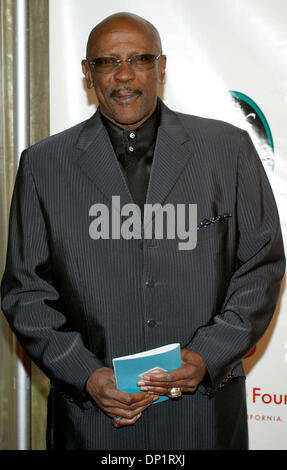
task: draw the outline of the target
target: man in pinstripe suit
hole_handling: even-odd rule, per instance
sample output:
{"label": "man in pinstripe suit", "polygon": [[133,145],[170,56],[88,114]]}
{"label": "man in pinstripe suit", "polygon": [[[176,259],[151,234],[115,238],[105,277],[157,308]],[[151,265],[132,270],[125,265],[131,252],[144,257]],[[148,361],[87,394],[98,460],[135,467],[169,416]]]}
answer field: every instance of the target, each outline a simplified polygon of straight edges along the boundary
{"label": "man in pinstripe suit", "polygon": [[[242,359],[265,332],[275,308],[285,265],[280,227],[275,202],[263,168],[247,134],[227,124],[172,112],[157,97],[157,83],[163,81],[166,63],[158,33],[150,23],[134,15],[118,14],[104,20],[90,34],[86,57],[82,64],[88,87],[95,88],[100,107],[92,118],[23,152],[17,177],[11,209],[7,263],[1,286],[3,311],[25,349],[51,380],[48,408],[48,449],[246,449],[248,445],[244,377]],[[122,204],[136,202],[142,210],[145,204],[198,204],[198,241],[195,250],[179,251],[176,239],[109,239],[93,240],[89,235],[89,209],[95,202],[110,207],[114,195],[120,196]],[[116,390],[111,358],[163,345],[171,342],[180,342],[182,349],[182,366],[179,370],[154,375],[139,381],[141,393],[131,394]],[[149,406],[161,395],[168,395],[172,389],[180,390],[180,398]]]}

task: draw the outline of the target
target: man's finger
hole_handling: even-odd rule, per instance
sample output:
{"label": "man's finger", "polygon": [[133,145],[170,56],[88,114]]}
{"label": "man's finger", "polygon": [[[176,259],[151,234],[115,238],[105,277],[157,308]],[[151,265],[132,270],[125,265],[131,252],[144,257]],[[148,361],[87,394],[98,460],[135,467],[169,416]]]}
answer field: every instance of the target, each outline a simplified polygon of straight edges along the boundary
{"label": "man's finger", "polygon": [[147,386],[141,387],[146,390],[147,390],[152,393],[159,395],[168,395],[172,387],[180,388],[182,393],[185,392],[194,392],[197,387],[197,382],[193,382],[187,381],[189,382],[178,381],[180,382],[175,382],[165,387],[161,386]]}
{"label": "man's finger", "polygon": [[144,375],[142,379],[137,382],[138,385],[147,385],[151,384],[154,385],[158,384],[167,385],[176,382],[180,380],[190,379],[193,373],[194,367],[188,364],[181,366],[181,368],[173,370],[169,372],[163,373]]}
{"label": "man's finger", "polygon": [[[108,406],[103,408],[104,412],[108,415],[112,417],[117,416],[128,419],[134,419],[134,417],[140,413],[141,413],[151,405],[153,401],[153,398],[150,398],[148,402],[147,400],[144,404],[133,409],[125,409],[120,406],[116,407],[114,407]],[[158,399],[158,396],[155,398]]]}
{"label": "man's finger", "polygon": [[116,428],[118,428],[129,425],[129,426],[135,424],[135,422],[143,415],[140,413],[133,418],[134,419],[129,419],[121,418],[120,420],[114,421],[113,422],[113,426]]}
{"label": "man's finger", "polygon": [[145,400],[145,399],[149,398],[145,393],[141,392],[131,394],[127,392],[120,390],[113,386],[109,386],[111,387],[106,387],[103,393],[103,397],[106,399],[113,400],[117,402],[121,403],[129,407],[135,403],[138,403]]}
{"label": "man's finger", "polygon": [[153,395],[154,394],[143,392],[139,392],[138,395],[140,395],[145,398],[138,401],[132,401],[130,405],[128,405],[118,400],[112,400],[108,398],[104,398],[101,400],[101,404],[106,408],[119,408],[125,410],[131,410],[133,411],[138,409],[142,407],[146,407],[150,405],[150,404],[158,398]]}

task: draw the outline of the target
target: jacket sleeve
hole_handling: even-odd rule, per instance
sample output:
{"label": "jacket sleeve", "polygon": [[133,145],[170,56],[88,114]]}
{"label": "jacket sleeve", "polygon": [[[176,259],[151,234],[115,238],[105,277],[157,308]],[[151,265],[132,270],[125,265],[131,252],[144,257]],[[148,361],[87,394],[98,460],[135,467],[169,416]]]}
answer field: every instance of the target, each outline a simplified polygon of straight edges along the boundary
{"label": "jacket sleeve", "polygon": [[202,356],[206,363],[213,392],[232,374],[232,370],[254,346],[263,335],[272,318],[280,292],[281,281],[285,271],[285,259],[279,219],[273,194],[262,164],[248,134],[244,131],[242,136],[238,159],[237,202],[237,211],[238,241],[236,257],[236,269],[230,280],[229,286],[221,312],[215,315],[210,323],[199,328],[187,347],[196,351]]}
{"label": "jacket sleeve", "polygon": [[50,257],[48,235],[38,196],[29,164],[29,156],[28,151],[24,151],[21,157],[11,204],[6,265],[1,285],[2,309],[10,325],[23,347],[31,358],[43,371],[50,379],[54,385],[61,388],[76,400],[82,401],[85,382],[92,372],[103,365],[85,346],[81,335],[76,331],[69,331],[65,314],[60,307],[61,303],[59,293],[53,285],[50,266]]}

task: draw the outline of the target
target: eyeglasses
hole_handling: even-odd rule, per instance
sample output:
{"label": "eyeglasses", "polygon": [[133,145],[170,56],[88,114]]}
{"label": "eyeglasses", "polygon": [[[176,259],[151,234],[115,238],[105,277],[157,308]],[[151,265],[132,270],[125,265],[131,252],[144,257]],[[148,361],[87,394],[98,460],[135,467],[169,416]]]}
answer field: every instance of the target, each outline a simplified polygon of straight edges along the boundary
{"label": "eyeglasses", "polygon": [[115,71],[123,62],[127,62],[128,65],[134,70],[147,70],[152,68],[157,60],[162,56],[162,52],[157,56],[150,54],[143,54],[135,55],[125,60],[123,60],[113,57],[101,57],[93,59],[94,60],[87,59],[88,63],[92,66],[95,72],[108,73]]}

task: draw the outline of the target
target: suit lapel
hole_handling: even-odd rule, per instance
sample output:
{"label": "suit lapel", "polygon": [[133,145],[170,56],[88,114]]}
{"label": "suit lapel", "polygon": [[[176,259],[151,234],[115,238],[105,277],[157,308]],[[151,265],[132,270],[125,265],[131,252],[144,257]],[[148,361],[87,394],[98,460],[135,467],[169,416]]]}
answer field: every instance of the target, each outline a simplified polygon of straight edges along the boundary
{"label": "suit lapel", "polygon": [[89,179],[93,181],[98,188],[111,203],[113,196],[120,196],[121,205],[133,202],[129,189],[114,151],[107,132],[102,122],[99,113],[99,109],[89,120],[88,120],[79,136],[77,143],[77,148],[81,151],[78,156],[76,162]]}
{"label": "suit lapel", "polygon": [[[190,158],[190,150],[187,144],[190,138],[183,127],[176,113],[172,112],[161,101],[161,120],[158,133],[149,185],[146,204],[159,204],[163,205],[168,195],[180,176]],[[145,219],[145,227],[151,220]]]}

